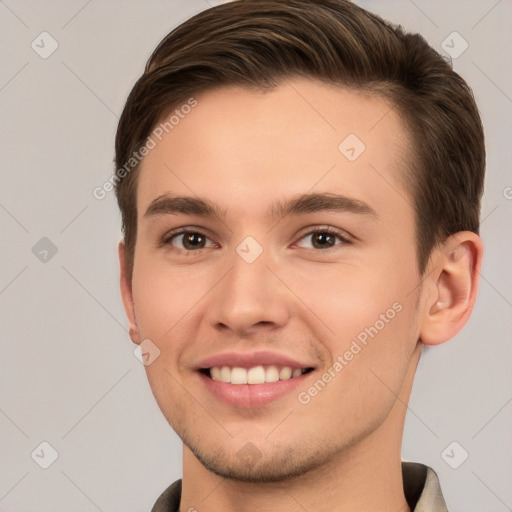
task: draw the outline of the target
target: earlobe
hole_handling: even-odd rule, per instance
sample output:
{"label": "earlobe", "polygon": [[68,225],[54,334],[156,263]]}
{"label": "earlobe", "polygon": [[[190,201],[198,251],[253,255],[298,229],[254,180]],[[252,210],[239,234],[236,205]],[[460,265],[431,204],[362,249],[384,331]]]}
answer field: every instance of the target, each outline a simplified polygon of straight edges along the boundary
{"label": "earlobe", "polygon": [[118,251],[120,271],[120,284],[121,294],[125,311],[130,325],[129,336],[133,343],[140,344],[141,340],[136,321],[132,289],[132,282],[127,270],[126,251],[125,245],[123,241],[120,241],[118,247]]}
{"label": "earlobe", "polygon": [[463,327],[469,318],[476,300],[483,250],[481,239],[476,233],[464,231],[451,236],[440,248],[436,249],[433,259],[434,270],[429,278],[433,281],[435,292],[431,293],[425,304],[423,320],[420,336],[423,343],[427,345],[438,345],[454,337]]}

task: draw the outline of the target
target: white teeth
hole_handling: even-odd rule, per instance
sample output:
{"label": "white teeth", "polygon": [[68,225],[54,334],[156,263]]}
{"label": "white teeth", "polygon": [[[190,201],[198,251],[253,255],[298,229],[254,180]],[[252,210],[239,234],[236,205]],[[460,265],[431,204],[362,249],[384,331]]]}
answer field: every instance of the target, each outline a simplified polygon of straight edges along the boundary
{"label": "white teeth", "polygon": [[235,367],[231,369],[231,383],[234,384],[247,384],[247,370],[243,368],[237,367]]}
{"label": "white teeth", "polygon": [[283,367],[280,372],[279,374],[280,380],[289,380],[292,376],[292,369],[289,367]]}
{"label": "white teeth", "polygon": [[261,384],[265,382],[265,370],[262,366],[258,366],[252,368],[247,371],[247,383],[250,384]]}
{"label": "white teeth", "polygon": [[[229,383],[231,380],[231,370],[229,367],[225,366],[224,365],[221,369],[220,377],[220,381],[227,383]],[[213,379],[213,375],[212,373],[212,377]]]}
{"label": "white teeth", "polygon": [[266,371],[265,376],[265,381],[269,383],[273,382],[277,382],[279,379],[279,372],[276,366],[269,366]]}
{"label": "white teeth", "polygon": [[259,384],[276,382],[280,380],[288,380],[302,375],[303,371],[301,368],[292,369],[291,367],[282,367],[279,371],[278,367],[272,365],[267,367],[261,365],[246,369],[238,366],[233,368],[226,366],[210,368],[210,375],[213,380],[234,384]]}

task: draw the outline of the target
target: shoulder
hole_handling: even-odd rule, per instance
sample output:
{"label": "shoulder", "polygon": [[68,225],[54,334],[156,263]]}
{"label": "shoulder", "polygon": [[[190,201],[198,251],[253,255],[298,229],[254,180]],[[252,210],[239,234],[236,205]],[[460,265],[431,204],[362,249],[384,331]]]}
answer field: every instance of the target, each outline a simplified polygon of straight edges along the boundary
{"label": "shoulder", "polygon": [[422,464],[402,461],[402,470],[404,490],[405,495],[412,512],[448,512],[447,507],[441,489],[438,477],[435,471],[431,468]]}
{"label": "shoulder", "polygon": [[169,486],[159,497],[150,512],[178,512],[180,503],[181,495],[182,481],[183,480],[179,479]]}

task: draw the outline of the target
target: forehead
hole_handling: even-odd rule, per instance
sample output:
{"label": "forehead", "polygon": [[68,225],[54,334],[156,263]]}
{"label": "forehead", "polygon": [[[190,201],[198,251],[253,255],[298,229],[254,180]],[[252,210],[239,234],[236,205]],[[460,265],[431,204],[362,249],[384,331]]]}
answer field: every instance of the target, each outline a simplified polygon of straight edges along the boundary
{"label": "forehead", "polygon": [[408,157],[409,140],[404,124],[390,103],[379,96],[304,79],[285,81],[273,90],[264,92],[236,87],[224,87],[204,93],[194,98],[197,103],[192,109],[176,107],[172,125],[168,124],[159,137],[152,136],[156,145],[142,161],[138,183],[137,204],[140,217],[152,200],[163,194],[198,195],[207,197],[236,216],[262,213],[274,198],[309,192],[339,192],[378,205],[388,200],[407,200],[407,194],[401,184]]}

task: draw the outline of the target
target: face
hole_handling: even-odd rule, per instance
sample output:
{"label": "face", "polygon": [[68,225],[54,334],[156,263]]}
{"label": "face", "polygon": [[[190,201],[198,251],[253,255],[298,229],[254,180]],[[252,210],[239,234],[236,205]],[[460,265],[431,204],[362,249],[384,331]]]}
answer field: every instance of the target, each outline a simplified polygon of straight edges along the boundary
{"label": "face", "polygon": [[412,362],[419,335],[420,277],[417,270],[412,199],[401,184],[410,145],[400,118],[383,99],[303,79],[286,82],[266,93],[231,87],[217,89],[197,97],[197,105],[152,149],[142,162],[137,190],[138,233],[129,301],[134,303],[133,315],[141,340],[151,340],[161,353],[146,369],[151,388],[164,415],[186,445],[205,466],[220,475],[248,481],[277,480],[304,473],[355,446],[381,427],[399,395]]}

